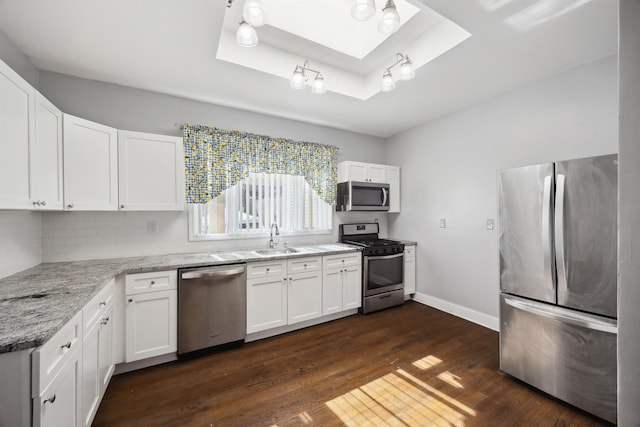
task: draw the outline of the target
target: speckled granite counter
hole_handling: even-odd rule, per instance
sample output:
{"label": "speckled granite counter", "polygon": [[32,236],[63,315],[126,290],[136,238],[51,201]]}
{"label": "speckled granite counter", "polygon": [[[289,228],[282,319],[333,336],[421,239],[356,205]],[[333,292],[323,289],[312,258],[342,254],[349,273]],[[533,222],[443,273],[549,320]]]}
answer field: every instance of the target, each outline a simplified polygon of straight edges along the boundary
{"label": "speckled granite counter", "polygon": [[253,250],[233,251],[214,253],[173,254],[169,255],[53,263],[45,263],[0,280],[0,353],[23,350],[40,346],[77,313],[116,275],[203,266],[250,262],[357,251],[361,249],[349,245],[336,243],[295,248],[298,252],[286,254],[260,255]]}

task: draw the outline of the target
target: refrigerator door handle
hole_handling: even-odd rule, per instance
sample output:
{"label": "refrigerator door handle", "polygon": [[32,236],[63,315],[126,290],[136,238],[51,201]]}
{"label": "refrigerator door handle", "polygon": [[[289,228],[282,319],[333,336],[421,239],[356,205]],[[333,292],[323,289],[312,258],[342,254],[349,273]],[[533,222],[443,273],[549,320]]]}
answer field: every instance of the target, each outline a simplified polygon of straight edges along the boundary
{"label": "refrigerator door handle", "polygon": [[523,311],[548,318],[561,320],[562,322],[589,329],[613,334],[617,334],[617,323],[613,320],[608,321],[597,319],[592,316],[585,315],[578,312],[572,312],[555,307],[519,299],[511,297],[505,297],[504,302],[510,306]]}
{"label": "refrigerator door handle", "polygon": [[551,176],[545,176],[543,188],[542,213],[542,242],[544,261],[544,279],[546,287],[552,290],[554,289],[553,277],[551,243],[551,218],[552,212],[551,195]]}
{"label": "refrigerator door handle", "polygon": [[558,289],[560,291],[566,292],[568,290],[567,283],[565,263],[564,236],[564,210],[565,188],[565,174],[558,174],[556,182],[556,196],[555,219],[555,230],[556,262]]}

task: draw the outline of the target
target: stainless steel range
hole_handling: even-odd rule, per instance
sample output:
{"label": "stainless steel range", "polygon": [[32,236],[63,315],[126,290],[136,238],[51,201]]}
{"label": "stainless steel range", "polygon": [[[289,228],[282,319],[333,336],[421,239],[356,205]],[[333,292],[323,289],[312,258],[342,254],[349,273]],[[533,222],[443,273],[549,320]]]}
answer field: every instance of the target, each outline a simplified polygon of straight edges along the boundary
{"label": "stainless steel range", "polygon": [[379,238],[379,223],[359,223],[355,224],[343,224],[339,225],[340,242],[363,247],[363,291],[362,312],[367,313],[402,304],[404,300],[403,268],[404,264],[404,246],[401,242]]}

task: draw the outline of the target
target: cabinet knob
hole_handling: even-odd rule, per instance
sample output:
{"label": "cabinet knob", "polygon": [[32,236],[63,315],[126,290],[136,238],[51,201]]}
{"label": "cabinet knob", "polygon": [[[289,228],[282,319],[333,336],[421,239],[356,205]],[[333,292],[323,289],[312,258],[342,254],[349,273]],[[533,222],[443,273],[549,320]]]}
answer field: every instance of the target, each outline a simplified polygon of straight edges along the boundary
{"label": "cabinet knob", "polygon": [[122,203],[120,206],[121,209],[124,209],[125,207],[124,203],[123,205]]}
{"label": "cabinet knob", "polygon": [[46,200],[45,202],[44,200],[40,202],[42,206],[46,206]]}
{"label": "cabinet knob", "polygon": [[152,280],[150,283],[151,285],[155,285],[155,281]]}
{"label": "cabinet knob", "polygon": [[39,206],[40,205],[40,201],[34,201],[31,203],[35,206]]}
{"label": "cabinet knob", "polygon": [[133,300],[134,299],[130,298],[128,300],[129,303],[133,302]]}
{"label": "cabinet knob", "polygon": [[71,209],[72,207],[73,209],[74,205],[73,203],[69,203],[67,206],[67,208]]}
{"label": "cabinet knob", "polygon": [[305,267],[303,268],[307,268],[307,264],[302,265]]}
{"label": "cabinet knob", "polygon": [[268,268],[266,268],[266,272],[269,272],[271,270]]}
{"label": "cabinet knob", "polygon": [[101,323],[102,325],[106,325],[109,321],[110,319],[111,318],[107,317],[103,319]]}
{"label": "cabinet knob", "polygon": [[54,403],[56,399],[56,394],[53,395],[53,396],[49,398],[44,400],[43,403],[43,405],[47,403],[47,402],[52,403]]}
{"label": "cabinet knob", "polygon": [[70,349],[71,345],[72,345],[71,341],[66,344],[62,345],[61,348],[63,351],[66,350]]}
{"label": "cabinet knob", "polygon": [[102,302],[99,304],[99,308],[100,306],[101,308],[106,306],[106,302]]}

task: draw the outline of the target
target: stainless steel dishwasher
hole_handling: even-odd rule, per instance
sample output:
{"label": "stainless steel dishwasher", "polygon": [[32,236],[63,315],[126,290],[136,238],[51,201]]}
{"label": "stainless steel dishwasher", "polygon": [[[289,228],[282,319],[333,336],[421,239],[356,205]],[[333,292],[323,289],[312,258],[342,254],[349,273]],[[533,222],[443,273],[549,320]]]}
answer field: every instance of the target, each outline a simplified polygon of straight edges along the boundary
{"label": "stainless steel dishwasher", "polygon": [[178,296],[178,355],[222,344],[244,340],[246,333],[246,264],[233,264],[219,266],[181,269],[179,273]]}

